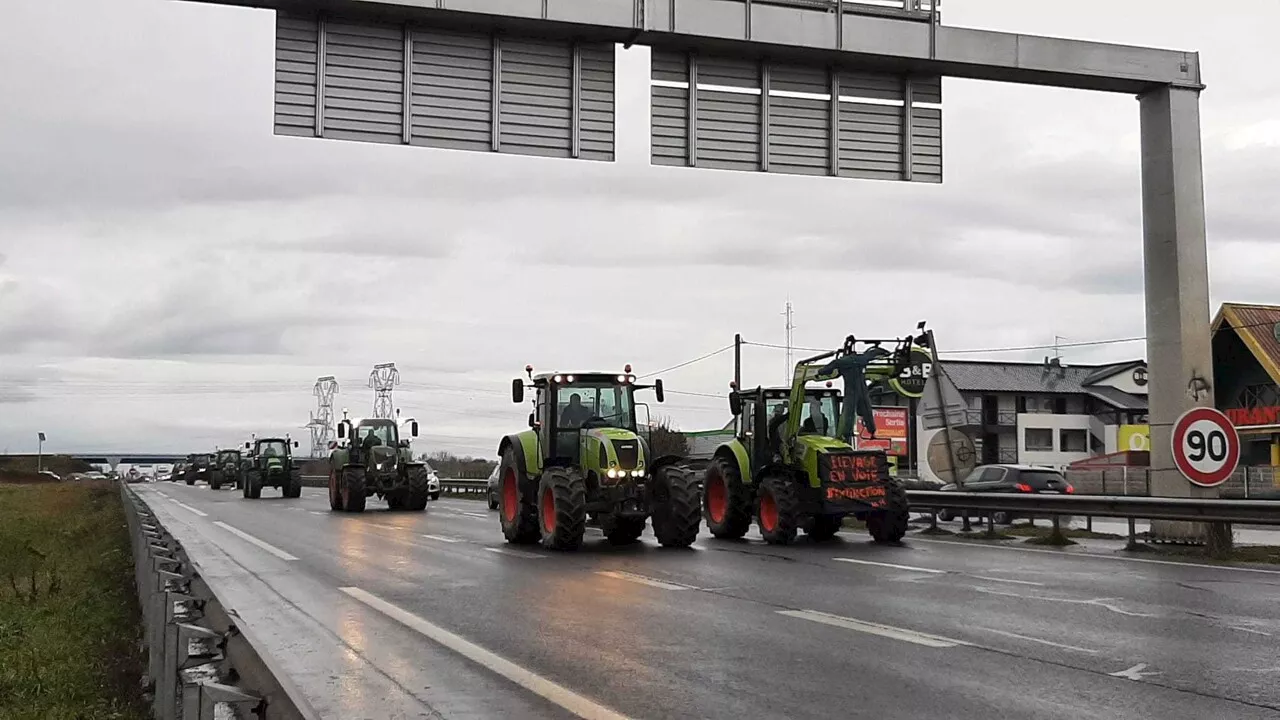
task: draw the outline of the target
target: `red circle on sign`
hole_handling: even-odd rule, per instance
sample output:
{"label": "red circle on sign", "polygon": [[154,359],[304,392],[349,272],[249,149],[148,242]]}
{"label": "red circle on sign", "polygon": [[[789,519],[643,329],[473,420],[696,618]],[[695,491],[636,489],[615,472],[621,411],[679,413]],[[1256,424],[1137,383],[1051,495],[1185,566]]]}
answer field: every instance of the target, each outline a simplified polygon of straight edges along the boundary
{"label": "red circle on sign", "polygon": [[[1213,408],[1197,407],[1187,411],[1175,422],[1171,436],[1172,449],[1175,467],[1192,483],[1202,487],[1215,487],[1225,482],[1236,469],[1240,454],[1240,441],[1235,427],[1223,413]],[[1202,423],[1210,423],[1223,434],[1225,441],[1225,453],[1221,461],[1214,461],[1209,451],[1211,444],[1209,436],[1205,438],[1207,463],[1189,457],[1186,451],[1187,436],[1193,426]]]}

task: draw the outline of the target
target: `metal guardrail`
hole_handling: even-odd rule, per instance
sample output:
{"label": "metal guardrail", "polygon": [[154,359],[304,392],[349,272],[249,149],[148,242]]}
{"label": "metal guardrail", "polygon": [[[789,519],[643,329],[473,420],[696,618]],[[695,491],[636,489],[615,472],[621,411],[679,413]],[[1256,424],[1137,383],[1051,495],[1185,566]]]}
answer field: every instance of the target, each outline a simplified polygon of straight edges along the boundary
{"label": "metal guardrail", "polygon": [[478,494],[482,495],[486,493],[488,488],[488,479],[445,479],[441,478],[441,492],[446,494],[461,495],[473,495]]}
{"label": "metal guardrail", "polygon": [[239,625],[233,609],[229,613],[213,590],[203,579],[178,542],[169,534],[142,500],[124,482],[119,484],[132,544],[137,588],[144,621],[144,638],[148,656],[146,681],[152,692],[154,717],[158,720],[211,720],[230,717],[270,720],[308,720],[316,716],[289,683],[247,628]]}
{"label": "metal guardrail", "polygon": [[1046,516],[1088,516],[1156,520],[1170,520],[1200,522],[1220,522],[1265,525],[1280,525],[1280,501],[1253,500],[1111,496],[1067,494],[979,493],[912,490],[907,492],[912,510],[946,510],[990,512],[1006,512]]}

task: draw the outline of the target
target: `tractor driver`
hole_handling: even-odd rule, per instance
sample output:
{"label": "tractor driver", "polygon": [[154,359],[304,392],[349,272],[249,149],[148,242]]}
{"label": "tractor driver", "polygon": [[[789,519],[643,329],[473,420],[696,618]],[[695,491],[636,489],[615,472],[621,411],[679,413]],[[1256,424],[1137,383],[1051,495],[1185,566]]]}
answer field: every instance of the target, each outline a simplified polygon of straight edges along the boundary
{"label": "tractor driver", "polygon": [[800,431],[803,434],[809,434],[828,435],[828,421],[823,412],[820,399],[816,398],[811,398],[808,405],[809,414],[802,423]]}
{"label": "tractor driver", "polygon": [[570,395],[568,404],[563,410],[560,419],[560,427],[568,429],[576,429],[581,427],[593,414],[591,409],[581,403],[581,397],[577,392]]}

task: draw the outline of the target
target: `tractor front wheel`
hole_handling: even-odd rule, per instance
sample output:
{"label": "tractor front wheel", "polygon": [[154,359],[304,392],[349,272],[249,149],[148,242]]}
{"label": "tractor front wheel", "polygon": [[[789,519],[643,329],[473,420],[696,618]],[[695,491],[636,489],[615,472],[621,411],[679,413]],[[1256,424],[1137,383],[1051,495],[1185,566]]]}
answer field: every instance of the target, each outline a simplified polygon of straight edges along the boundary
{"label": "tractor front wheel", "polygon": [[287,477],[282,488],[282,496],[285,498],[297,498],[301,496],[302,482],[301,473],[290,473]]}
{"label": "tractor front wheel", "polygon": [[622,545],[636,542],[643,533],[647,519],[643,517],[614,517],[605,531],[605,535],[611,544]]}
{"label": "tractor front wheel", "polygon": [[546,469],[542,475],[538,495],[538,521],[543,547],[555,550],[575,550],[581,545],[586,526],[586,490],[584,477],[574,471],[566,468],[555,467]]}
{"label": "tractor front wheel", "polygon": [[212,490],[219,490],[222,484],[221,473],[214,472],[216,473],[211,473],[209,481],[209,485]]}
{"label": "tractor front wheel", "polygon": [[346,511],[359,513],[364,511],[367,497],[366,492],[365,473],[363,468],[357,467],[347,467],[342,470],[340,488],[343,505]]}
{"label": "tractor front wheel", "polygon": [[339,486],[339,478],[336,470],[331,469],[328,486],[330,507],[332,511],[342,512],[345,508]]}
{"label": "tractor front wheel", "polygon": [[693,544],[700,530],[701,520],[699,490],[697,480],[693,471],[686,467],[677,465],[668,465],[660,468],[655,475],[655,492],[653,514],[654,533],[661,546],[686,548]]}
{"label": "tractor front wheel", "polygon": [[818,541],[824,541],[829,540],[835,536],[841,529],[844,516],[840,515],[816,515],[813,520],[813,525],[806,531],[806,535],[813,540]]}
{"label": "tractor front wheel", "polygon": [[904,537],[908,529],[909,515],[909,503],[905,490],[895,483],[887,488],[885,508],[867,516],[866,523],[869,532],[876,543],[897,543]]}
{"label": "tractor front wheel", "polygon": [[263,481],[259,472],[251,472],[246,474],[245,483],[243,489],[244,497],[251,499],[260,499],[261,495]]}
{"label": "tractor front wheel", "polygon": [[407,490],[404,496],[405,501],[404,506],[408,511],[420,512],[425,510],[430,496],[429,487],[429,477],[425,467],[409,467],[407,471]]}
{"label": "tractor front wheel", "polygon": [[519,467],[514,452],[508,448],[502,455],[499,470],[499,517],[504,536],[510,544],[531,544],[539,541],[540,537],[536,496],[531,483],[524,480],[523,469]]}
{"label": "tractor front wheel", "polygon": [[760,531],[765,541],[770,544],[787,545],[795,540],[797,533],[797,513],[799,501],[795,486],[790,479],[773,475],[763,478],[760,487],[757,520]]}
{"label": "tractor front wheel", "polygon": [[718,455],[706,469],[703,482],[702,503],[709,530],[715,537],[723,539],[740,539],[747,533],[751,520],[751,500],[750,489],[744,485],[736,461]]}

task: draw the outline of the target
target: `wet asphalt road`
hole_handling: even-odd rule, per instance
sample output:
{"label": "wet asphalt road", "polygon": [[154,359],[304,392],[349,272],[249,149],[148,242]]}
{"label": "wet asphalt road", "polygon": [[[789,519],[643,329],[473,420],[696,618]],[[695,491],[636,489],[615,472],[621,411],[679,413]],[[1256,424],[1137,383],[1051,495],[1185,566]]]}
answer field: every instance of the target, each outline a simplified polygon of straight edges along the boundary
{"label": "wet asphalt road", "polygon": [[[423,513],[390,512],[374,498],[363,515],[330,514],[324,489],[305,489],[301,499],[244,500],[238,493],[167,483],[135,486],[179,540],[215,544],[228,556],[228,577],[242,573],[313,632],[324,632],[337,650],[298,668],[317,675],[314,703],[325,717],[460,717],[809,718],[1280,718],[1280,571],[1185,565],[1051,550],[1015,549],[909,538],[902,547],[879,547],[857,532],[831,543],[770,547],[753,534],[738,544],[703,536],[690,551],[662,550],[648,533],[639,546],[614,547],[589,529],[586,548],[570,554],[504,544],[496,515],[481,502],[442,499]],[[510,666],[559,688],[539,695],[492,671]]]}

